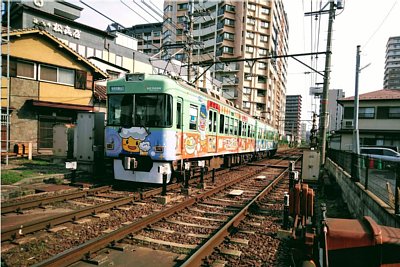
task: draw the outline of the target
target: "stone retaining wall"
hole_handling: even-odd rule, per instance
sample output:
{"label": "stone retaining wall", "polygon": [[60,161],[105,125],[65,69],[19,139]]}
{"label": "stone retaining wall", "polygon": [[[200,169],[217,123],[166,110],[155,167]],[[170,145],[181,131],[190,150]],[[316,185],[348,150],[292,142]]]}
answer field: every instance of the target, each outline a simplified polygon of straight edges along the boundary
{"label": "stone retaining wall", "polygon": [[351,176],[338,165],[330,159],[328,158],[325,164],[325,168],[329,171],[330,175],[334,176],[336,181],[340,187],[342,191],[344,201],[346,201],[348,208],[354,217],[361,218],[364,216],[371,216],[378,224],[387,226],[400,228],[400,216],[394,215],[394,209],[389,206],[378,198],[378,197],[368,190],[365,190],[364,186],[361,183],[351,180]]}

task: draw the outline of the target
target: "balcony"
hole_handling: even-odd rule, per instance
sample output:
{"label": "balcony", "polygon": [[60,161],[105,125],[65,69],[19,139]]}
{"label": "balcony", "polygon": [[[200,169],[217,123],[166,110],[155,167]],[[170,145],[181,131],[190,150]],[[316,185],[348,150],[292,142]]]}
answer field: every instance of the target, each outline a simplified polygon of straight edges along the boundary
{"label": "balcony", "polygon": [[223,89],[222,94],[223,97],[227,99],[236,99],[238,96],[237,90],[235,89]]}

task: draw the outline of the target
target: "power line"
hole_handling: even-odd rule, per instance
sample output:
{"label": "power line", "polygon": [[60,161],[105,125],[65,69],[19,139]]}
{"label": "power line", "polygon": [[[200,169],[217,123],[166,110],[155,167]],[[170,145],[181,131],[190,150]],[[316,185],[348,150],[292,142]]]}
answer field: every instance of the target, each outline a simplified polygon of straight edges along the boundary
{"label": "power line", "polygon": [[368,44],[370,41],[380,29],[383,25],[396,5],[398,1],[395,1],[391,8],[390,9],[387,13],[378,27],[369,38],[365,44],[363,45],[364,49],[365,49],[365,48]]}
{"label": "power line", "polygon": [[129,9],[144,20],[145,21],[148,23],[150,23],[148,20],[143,17],[137,12],[134,10],[129,6],[121,0],[120,1],[121,3],[125,5]]}

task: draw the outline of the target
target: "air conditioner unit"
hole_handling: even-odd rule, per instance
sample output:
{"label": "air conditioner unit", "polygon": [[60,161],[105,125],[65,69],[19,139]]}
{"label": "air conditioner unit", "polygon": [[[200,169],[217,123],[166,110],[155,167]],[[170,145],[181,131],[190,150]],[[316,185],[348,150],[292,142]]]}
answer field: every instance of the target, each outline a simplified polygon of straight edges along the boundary
{"label": "air conditioner unit", "polygon": [[343,129],[353,129],[353,120],[346,120],[344,121],[343,122]]}

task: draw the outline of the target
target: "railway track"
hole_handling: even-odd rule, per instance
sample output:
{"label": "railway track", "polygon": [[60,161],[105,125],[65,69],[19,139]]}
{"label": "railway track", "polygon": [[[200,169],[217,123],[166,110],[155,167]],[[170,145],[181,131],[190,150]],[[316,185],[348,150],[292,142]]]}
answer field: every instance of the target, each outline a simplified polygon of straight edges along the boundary
{"label": "railway track", "polygon": [[[192,220],[203,222],[197,224],[203,226],[210,224],[211,228],[204,227],[200,228],[215,231],[214,227],[224,224],[223,220],[232,216],[238,209],[246,203],[253,203],[251,199],[257,194],[257,190],[245,190],[250,185],[244,185],[236,190],[244,190],[242,196],[231,196],[224,200],[221,195],[227,195],[226,188],[233,185],[237,186],[238,181],[242,179],[242,173],[246,172],[239,168],[231,173],[231,180],[225,184],[223,180],[228,180],[225,173],[223,179],[218,179],[214,186],[202,193],[196,192],[196,196],[181,198],[176,202],[165,206],[157,204],[150,196],[159,192],[147,193],[143,194],[150,199],[146,201],[139,201],[131,196],[119,199],[102,204],[104,209],[99,208],[99,205],[82,210],[80,215],[72,215],[64,216],[65,222],[76,221],[89,215],[99,215],[98,220],[102,220],[100,214],[105,210],[111,211],[107,218],[122,217],[118,212],[132,213],[121,221],[113,223],[109,218],[110,224],[99,227],[101,234],[89,234],[82,229],[91,229],[97,227],[93,225],[86,225],[79,231],[72,228],[69,232],[81,236],[79,246],[67,246],[68,240],[52,253],[57,255],[46,259],[45,255],[30,260],[40,266],[65,266],[71,264],[77,260],[85,258],[89,255],[94,256],[93,252],[98,251],[105,247],[117,247],[119,240],[127,240],[138,242],[150,243],[151,237],[140,235],[139,231],[151,232],[150,236],[156,237],[160,235],[167,236],[177,230],[173,230],[176,226],[168,226],[162,227],[163,224],[168,224],[168,220],[176,221],[177,218],[164,219],[182,210],[186,210],[186,215],[181,216],[186,219],[186,227],[190,226]],[[258,173],[267,166],[274,166],[275,170],[282,171],[284,165],[289,165],[287,160],[275,159],[259,166],[248,166],[247,169],[252,169],[252,173],[248,170],[247,176],[248,181],[250,176]],[[203,242],[210,233],[206,232],[199,237],[194,234],[190,239],[193,244],[184,244],[183,246],[191,245],[196,247]],[[43,224],[47,230],[56,223],[49,221]],[[15,232],[9,235],[11,240],[19,234]],[[23,235],[27,234],[28,225],[24,225]],[[273,175],[260,180],[267,180],[272,185],[270,177],[277,175]],[[58,253],[58,249],[62,251],[68,248],[68,252]],[[36,237],[36,243],[44,237]],[[125,225],[122,227],[116,227],[112,224]],[[237,219],[231,224],[237,226]],[[225,193],[217,193],[224,189]],[[221,211],[221,207],[229,211]],[[162,226],[154,226],[155,222]],[[120,201],[117,206],[114,201]],[[210,182],[208,177],[205,182]],[[32,232],[38,231],[32,228]],[[220,198],[215,195],[220,194]],[[190,205],[194,207],[186,208]],[[4,240],[2,231],[2,241]],[[186,240],[187,235],[183,235]],[[12,248],[9,253],[12,254]],[[248,208],[254,204],[250,204]]]}

